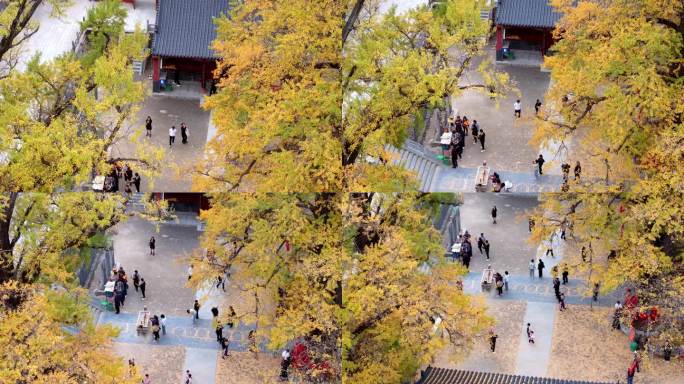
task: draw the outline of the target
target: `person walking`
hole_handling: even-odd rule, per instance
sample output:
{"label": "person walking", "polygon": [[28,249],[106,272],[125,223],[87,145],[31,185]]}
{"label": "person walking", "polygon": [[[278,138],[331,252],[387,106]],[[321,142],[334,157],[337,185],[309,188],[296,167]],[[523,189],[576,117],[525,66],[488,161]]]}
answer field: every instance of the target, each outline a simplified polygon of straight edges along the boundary
{"label": "person walking", "polygon": [[569,178],[569,174],[571,166],[567,163],[563,163],[562,162],[561,167],[563,178],[564,181],[567,182]]}
{"label": "person walking", "polygon": [[460,146],[460,137],[457,133],[452,133],[450,148],[450,152],[452,163],[452,168],[457,168],[458,166],[458,162]]}
{"label": "person walking", "polygon": [[575,166],[574,168],[574,172],[575,180],[579,180],[581,175],[581,166],[579,161],[577,161]]}
{"label": "person walking", "polygon": [[197,312],[196,310],[191,308],[191,309],[186,310],[187,314],[188,314],[191,316],[192,324],[194,325],[196,324],[197,316]]}
{"label": "person walking", "polygon": [[564,285],[568,284],[569,279],[568,278],[569,273],[567,264],[564,263],[563,265],[562,274],[562,282]]}
{"label": "person walking", "polygon": [[197,299],[194,302],[193,308],[195,312],[195,318],[198,319],[199,319],[199,315],[200,305]]}
{"label": "person walking", "polygon": [[489,330],[489,337],[490,349],[492,353],[495,353],[496,341],[498,337],[493,328]]}
{"label": "person walking", "polygon": [[485,147],[485,141],[486,135],[484,129],[480,129],[479,132],[478,136],[478,140],[480,141],[481,148],[481,152],[483,152],[486,150]]}
{"label": "person walking", "polygon": [[229,353],[229,341],[226,337],[222,337],[220,340],[221,348],[223,352],[222,355],[222,359],[226,359],[225,358],[230,356]]}
{"label": "person walking", "polygon": [[216,333],[217,341],[218,342],[220,343],[223,338],[223,325],[220,320],[216,320],[215,333]]}
{"label": "person walking", "polygon": [[531,330],[531,324],[529,323],[527,323],[526,329],[526,333],[528,337],[529,338]]}
{"label": "person walking", "polygon": [[148,115],[145,122],[146,132],[146,137],[151,138],[152,136],[152,120],[151,116]]}
{"label": "person walking", "polygon": [[493,220],[493,224],[496,224],[497,212],[498,211],[496,206],[494,205],[491,211],[491,216]]}
{"label": "person walking", "polygon": [[543,165],[545,161],[542,154],[539,154],[539,156],[533,163],[537,165],[538,170],[537,170],[539,175],[543,175]]}
{"label": "person walking", "polygon": [[155,254],[156,241],[154,236],[152,236],[149,241],[150,255],[152,256],[156,255]]}
{"label": "person walking", "polygon": [[521,103],[519,99],[514,103],[514,116],[516,116],[518,118],[522,117],[521,116]]}
{"label": "person walking", "polygon": [[537,264],[538,273],[538,277],[541,278],[543,277],[543,270],[545,267],[543,260],[539,259],[538,266]]}
{"label": "person walking", "polygon": [[288,381],[288,369],[291,363],[290,352],[286,348],[281,354],[282,359],[281,362],[281,367],[280,380],[283,381]]}
{"label": "person walking", "polygon": [[561,286],[560,280],[556,277],[554,277],[553,280],[553,284],[554,292],[558,302],[560,302],[561,297],[559,296],[561,295],[560,288],[560,284]]}
{"label": "person walking", "polygon": [[528,343],[533,344],[535,344],[535,335],[533,330],[530,330],[528,336]]}
{"label": "person walking", "polygon": [[528,268],[529,266],[529,273],[531,278],[534,278],[535,274],[536,265],[533,259],[531,259]]}
{"label": "person walking", "polygon": [[565,294],[564,293],[560,293],[559,300],[559,307],[560,311],[562,311],[566,310],[565,298]]}
{"label": "person walking", "polygon": [[151,378],[150,378],[149,374],[145,374],[145,375],[141,383],[142,384],[152,384]]}
{"label": "person walking", "polygon": [[138,271],[134,269],[134,273],[132,278],[135,291],[138,292],[139,285],[140,281],[140,277]]}
{"label": "person walking", "polygon": [[188,137],[189,131],[185,123],[183,121],[180,126],[181,130],[182,144],[187,144],[188,142]]}
{"label": "person walking", "polygon": [[504,287],[507,292],[509,289],[509,272],[505,270],[503,278],[504,280]]}
{"label": "person walking", "polygon": [[472,125],[471,128],[471,132],[473,137],[474,143],[477,143],[479,134],[479,125],[477,122],[477,120],[474,120]]}
{"label": "person walking", "polygon": [[600,285],[598,282],[594,284],[593,291],[593,296],[592,298],[594,302],[597,302],[600,289]]}
{"label": "person walking", "polygon": [[461,243],[461,259],[464,266],[468,269],[469,269],[469,265],[472,255],[472,247],[469,240],[467,239]]}
{"label": "person walking", "polygon": [[495,284],[498,296],[502,296],[503,292],[503,285],[504,285],[503,281],[503,277],[497,272],[495,275]]}
{"label": "person walking", "polygon": [[186,370],[186,374],[184,384],[192,384],[192,375],[190,371],[191,370]]}
{"label": "person walking", "polygon": [[213,318],[217,318],[219,314],[219,312],[218,307],[212,307],[211,310]]}
{"label": "person walking", "polygon": [[152,330],[153,336],[155,341],[158,341],[160,338],[160,333],[159,335],[160,330],[160,326],[159,319],[156,314],[154,315],[151,320]]}
{"label": "person walking", "polygon": [[533,218],[531,217],[529,217],[528,220],[528,231],[531,233],[534,227],[535,223]]}
{"label": "person walking", "polygon": [[167,320],[164,314],[161,314],[160,317],[160,324],[161,330],[163,335],[166,335],[166,322]]}
{"label": "person walking", "polygon": [[175,126],[172,126],[169,130],[169,146],[171,147],[175,141],[177,130]]}
{"label": "person walking", "polygon": [[634,357],[634,358],[627,371],[627,384],[633,384],[633,379],[635,375],[635,373],[640,372],[639,361],[639,357],[635,350]]}
{"label": "person walking", "polygon": [[136,172],[132,180],[135,187],[137,193],[140,193],[140,189],[141,179],[140,174]]}
{"label": "person walking", "polygon": [[486,240],[483,233],[482,232],[479,238],[478,236],[477,243],[478,249],[481,255],[483,254],[483,248],[485,239]]}
{"label": "person walking", "polygon": [[228,312],[227,323],[228,327],[232,329],[234,327],[234,323],[237,316],[233,306],[229,306]]}
{"label": "person walking", "polygon": [[225,281],[221,275],[218,275],[217,277],[217,281],[216,288],[222,287],[222,289],[225,293]]}
{"label": "person walking", "polygon": [[535,115],[538,115],[540,109],[542,105],[541,101],[538,99],[537,99],[534,106],[535,108]]}
{"label": "person walking", "polygon": [[486,259],[488,262],[490,258],[489,254],[490,248],[490,244],[488,240],[486,238],[483,245],[484,250],[485,250]]}
{"label": "person walking", "polygon": [[554,256],[553,247],[553,238],[552,238],[547,242],[546,247],[545,257],[551,255],[551,257],[556,257]]}
{"label": "person walking", "polygon": [[188,280],[191,280],[193,272],[193,268],[192,264],[190,264],[187,271],[188,276]]}
{"label": "person walking", "polygon": [[145,300],[146,298],[145,292],[146,288],[146,283],[143,277],[142,279],[141,277],[139,286],[142,296],[142,300]]}

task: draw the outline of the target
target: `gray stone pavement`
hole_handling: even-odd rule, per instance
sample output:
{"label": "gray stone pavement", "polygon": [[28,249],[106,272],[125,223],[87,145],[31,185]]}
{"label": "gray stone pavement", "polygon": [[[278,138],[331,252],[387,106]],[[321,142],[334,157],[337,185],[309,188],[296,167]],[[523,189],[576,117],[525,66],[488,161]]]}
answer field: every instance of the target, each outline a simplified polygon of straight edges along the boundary
{"label": "gray stone pavement", "polygon": [[85,16],[89,8],[97,4],[89,0],[72,0],[72,5],[64,10],[64,13],[59,17],[52,17],[52,7],[45,2],[39,6],[32,18],[32,22],[38,23],[39,27],[38,31],[21,45],[21,58],[18,65],[18,70],[24,70],[28,62],[36,53],[40,53],[43,62],[53,59],[64,53],[72,49],[72,43],[76,38],[80,29],[79,23]]}
{"label": "gray stone pavement", "polygon": [[[166,155],[161,173],[154,181],[151,189],[149,180],[142,179],[141,191],[184,192],[189,192],[192,188],[192,182],[190,169],[194,166],[196,161],[202,158],[207,138],[207,132],[209,124],[209,112],[201,108],[201,100],[180,98],[160,95],[150,95],[144,102],[141,109],[132,125],[132,129],[142,131],[137,140],[142,141],[149,140],[154,145],[165,150]],[[112,157],[131,157],[135,152],[135,145],[129,141],[123,141],[116,144],[112,150]],[[152,139],[146,138],[144,131],[145,119],[149,115],[153,119]],[[185,122],[189,129],[189,137],[188,144],[181,144],[180,123]],[[169,145],[168,131],[171,126],[176,126],[177,132],[175,143],[171,148]],[[134,171],[136,166],[132,164]]]}
{"label": "gray stone pavement", "polygon": [[[526,308],[521,328],[518,353],[516,364],[516,374],[520,375],[542,377],[546,376],[551,354],[553,333],[555,318],[557,311],[556,305],[548,303],[528,302]],[[535,339],[535,343],[528,343],[527,326],[529,322],[530,328],[534,333]]]}
{"label": "gray stone pavement", "polygon": [[[464,291],[469,294],[484,294],[488,299],[495,300],[512,300],[530,302],[546,303],[557,305],[557,301],[554,294],[552,278],[550,276],[546,276],[541,279],[536,277],[532,278],[528,276],[512,275],[509,282],[509,290],[504,292],[503,296],[498,296],[494,287],[490,287],[484,290],[481,284],[481,271],[468,273],[463,280]],[[618,290],[607,295],[599,296],[598,301],[593,303],[590,296],[590,290],[582,280],[576,279],[569,279],[568,285],[562,285],[561,290],[566,294],[566,304],[571,305],[590,305],[606,307],[612,307],[616,301],[621,299]]]}
{"label": "gray stone pavement", "polygon": [[[527,172],[516,172],[501,170],[491,166],[492,172],[498,172],[502,181],[510,181],[513,185],[509,192],[503,191],[499,193],[503,195],[511,193],[527,193],[536,194],[548,192],[558,192],[562,183],[562,177],[559,175],[550,175],[545,172],[543,175],[535,175],[535,168],[530,165]],[[454,192],[475,193],[475,180],[477,168],[462,167],[460,162],[458,168],[452,168],[446,165],[440,168],[434,179],[430,188],[430,192]],[[486,193],[491,193],[491,183],[490,188]]]}
{"label": "gray stone pavement", "polygon": [[[139,334],[136,329],[137,313],[126,313],[116,314],[112,312],[102,312],[98,318],[98,324],[109,324],[120,328],[120,333],[115,342],[125,343],[157,345],[176,345],[196,349],[206,349],[214,351],[220,350],[214,330],[211,325],[212,321],[206,318],[201,318],[194,323],[189,315],[185,316],[167,316],[167,334],[161,336],[159,341],[154,341],[151,332]],[[223,336],[230,340],[229,349],[233,351],[244,352],[248,350],[248,334],[254,327],[248,324],[239,323],[233,328],[224,327]],[[267,351],[265,340],[259,345],[260,351]],[[159,315],[160,311],[151,313]]]}
{"label": "gray stone pavement", "polygon": [[[463,203],[460,207],[460,214],[461,228],[469,231],[473,237],[474,243],[473,257],[470,266],[470,270],[480,272],[490,263],[494,269],[502,271],[507,270],[513,275],[526,275],[529,260],[536,256],[536,248],[527,243],[529,232],[526,212],[536,208],[538,204],[537,195],[498,194],[482,193],[464,193],[463,198]],[[485,256],[480,254],[476,246],[476,240],[482,232],[490,243],[490,262],[486,261]],[[491,209],[496,204],[498,212],[496,225],[492,223]]]}
{"label": "gray stone pavement", "polygon": [[[527,243],[529,233],[526,213],[538,205],[538,195],[494,194],[483,194],[471,193],[464,195],[464,201],[460,208],[462,228],[468,230],[476,239],[482,231],[491,244],[489,261],[475,248],[470,267],[471,272],[463,278],[463,287],[465,292],[473,295],[484,295],[488,303],[507,301],[526,303],[524,315],[520,327],[514,373],[520,375],[543,377],[547,375],[551,355],[555,321],[559,311],[559,306],[554,293],[550,269],[562,260],[565,247],[557,235],[547,243],[553,246],[555,257],[545,257],[546,244],[535,248]],[[612,307],[621,294],[617,291],[600,296],[597,302],[593,302],[590,296],[590,290],[584,281],[579,279],[570,279],[567,285],[562,285],[561,290],[566,294],[566,304],[589,305]],[[510,271],[509,289],[504,291],[503,296],[498,296],[494,287],[482,287],[481,282],[482,271],[489,263],[496,272]],[[547,266],[543,278],[531,277],[527,268],[529,260],[542,258]],[[525,327],[529,322],[536,335],[534,344],[529,344]],[[493,224],[490,212],[495,204],[498,210],[497,224]],[[478,370],[489,371],[495,364],[487,361]],[[506,315],[494,313],[495,319]]]}
{"label": "gray stone pavement", "polygon": [[[115,261],[123,266],[130,279],[134,270],[138,270],[140,275],[146,280],[146,294],[147,298],[143,301],[140,294],[135,292],[131,283],[125,305],[122,309],[122,313],[136,313],[145,306],[154,313],[163,313],[169,316],[183,316],[186,310],[191,307],[195,298],[195,294],[191,289],[186,287],[187,277],[187,266],[182,260],[199,246],[199,233],[196,227],[160,224],[158,227],[151,223],[136,217],[131,217],[125,222],[119,224],[113,228],[113,234]],[[148,243],[151,236],[156,236],[156,255],[150,257]]]}
{"label": "gray stone pavement", "polygon": [[[507,73],[520,94],[513,92],[497,102],[489,98],[486,94],[475,91],[467,91],[457,98],[452,98],[452,110],[462,116],[467,116],[471,121],[475,119],[486,132],[485,152],[481,152],[479,144],[474,144],[471,136],[467,136],[462,162],[464,167],[477,167],[485,160],[495,169],[525,173],[531,170],[531,165],[540,152],[528,144],[533,132],[534,104],[537,98],[542,101],[549,84],[549,74],[536,68],[510,65],[495,65],[495,70]],[[465,84],[481,82],[481,76],[473,70],[469,70],[461,82]],[[513,103],[520,98],[522,105],[522,119],[515,118],[513,112]],[[494,59],[494,46],[488,46],[487,58]],[[475,68],[483,59],[474,60],[471,68]]]}

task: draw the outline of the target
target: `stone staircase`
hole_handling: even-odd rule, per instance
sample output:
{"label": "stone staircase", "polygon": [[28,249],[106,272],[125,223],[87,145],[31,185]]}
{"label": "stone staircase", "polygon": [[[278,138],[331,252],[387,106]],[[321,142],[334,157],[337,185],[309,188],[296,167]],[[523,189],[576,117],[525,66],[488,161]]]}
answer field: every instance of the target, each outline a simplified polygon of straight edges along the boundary
{"label": "stone staircase", "polygon": [[135,75],[136,74],[141,75],[144,71],[144,63],[145,62],[136,60],[132,62],[132,69]]}
{"label": "stone staircase", "polygon": [[397,164],[407,169],[415,172],[420,184],[419,191],[430,192],[432,184],[442,165],[438,159],[433,154],[429,152],[420,144],[411,140],[406,140],[403,147],[399,149],[390,145],[386,145],[386,150],[394,155],[393,164]]}
{"label": "stone staircase", "polygon": [[131,211],[144,211],[145,205],[144,199],[145,195],[145,194],[141,192],[139,193],[133,193],[130,197],[127,202],[127,209]]}

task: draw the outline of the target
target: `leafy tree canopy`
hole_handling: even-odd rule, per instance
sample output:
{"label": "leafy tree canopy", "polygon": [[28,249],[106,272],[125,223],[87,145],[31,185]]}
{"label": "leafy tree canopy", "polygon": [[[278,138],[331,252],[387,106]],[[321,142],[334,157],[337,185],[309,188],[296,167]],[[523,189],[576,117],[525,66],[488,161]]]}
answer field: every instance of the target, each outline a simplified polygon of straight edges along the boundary
{"label": "leafy tree canopy", "polygon": [[684,229],[684,193],[681,187],[684,169],[684,127],[682,120],[684,93],[682,60],[684,56],[684,3],[680,1],[650,0],[638,2],[623,0],[577,2],[558,0],[553,3],[565,13],[554,34],[561,40],[554,46],[555,54],[546,60],[554,83],[547,96],[547,109],[539,120],[534,140],[540,144],[553,140],[569,142],[571,163],[581,159],[582,171],[581,181],[570,181],[567,192],[545,196],[533,241],[546,240],[560,225],[570,229],[580,249],[585,248],[584,262],[579,253],[572,262],[590,274],[591,280],[601,282],[604,292],[624,285],[637,287],[644,307],[655,305],[660,308],[661,315],[659,343],[669,338],[674,343],[684,343],[682,316]]}

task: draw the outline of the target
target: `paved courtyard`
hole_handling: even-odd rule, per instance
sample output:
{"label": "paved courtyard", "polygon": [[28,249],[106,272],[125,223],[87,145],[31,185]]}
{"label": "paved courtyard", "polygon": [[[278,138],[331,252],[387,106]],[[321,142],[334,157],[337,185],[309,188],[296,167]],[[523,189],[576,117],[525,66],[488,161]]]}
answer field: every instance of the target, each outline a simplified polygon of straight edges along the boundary
{"label": "paved courtyard", "polygon": [[[135,121],[131,123],[131,129],[139,131],[140,135],[131,137],[139,142],[146,141],[157,147],[165,150],[165,156],[162,167],[161,174],[150,185],[150,181],[143,178],[141,185],[141,191],[188,192],[192,190],[192,168],[196,165],[196,161],[202,158],[207,138],[207,132],[209,124],[209,112],[201,108],[199,99],[181,98],[164,95],[150,95],[144,102]],[[135,155],[135,145],[128,141],[122,141],[115,146],[112,151],[112,157],[131,157]],[[144,132],[145,121],[148,115],[153,120],[152,138],[146,138]],[[181,122],[185,122],[189,130],[188,144],[182,144],[180,126]],[[169,146],[169,136],[168,131],[171,126],[175,126],[177,130],[176,140],[173,146]],[[135,163],[131,164],[135,172]]]}
{"label": "paved courtyard", "polygon": [[[536,257],[536,249],[527,243],[528,231],[527,212],[536,208],[538,204],[537,195],[498,194],[484,193],[464,193],[464,203],[460,206],[461,228],[468,230],[473,237],[474,243],[473,257],[470,266],[471,271],[480,273],[490,263],[494,269],[502,272],[507,269],[511,275],[527,275],[527,267],[530,259]],[[486,261],[484,251],[481,256],[476,246],[476,241],[482,232],[490,243],[490,262]],[[493,224],[490,211],[495,204],[497,208],[497,224]]]}
{"label": "paved courtyard", "polygon": [[[566,295],[567,311],[561,312],[553,291],[550,268],[563,260],[564,253],[572,248],[559,239],[553,241],[555,257],[544,257],[544,247],[534,248],[527,243],[528,231],[527,212],[537,206],[537,197],[533,195],[473,194],[464,194],[464,201],[460,208],[461,227],[472,233],[476,239],[482,231],[491,244],[490,262],[494,270],[500,272],[507,270],[511,273],[508,289],[499,297],[494,289],[483,289],[480,282],[483,268],[488,264],[475,246],[470,273],[464,277],[463,286],[466,293],[485,298],[489,314],[496,319],[495,331],[498,335],[496,353],[491,353],[486,333],[479,336],[472,351],[465,357],[455,356],[448,347],[437,355],[432,365],[439,367],[543,377],[597,381],[624,382],[626,369],[631,360],[628,336],[611,328],[613,304],[621,298],[622,292],[613,292],[599,296],[597,303],[590,300],[588,287],[582,280],[571,277],[568,284],[561,287]],[[635,384],[679,383],[684,381],[684,362],[666,362],[659,357],[653,356],[645,360],[642,371],[636,375]],[[547,267],[543,278],[529,276],[527,265],[530,259],[542,257]],[[528,342],[526,326],[529,322],[536,337],[534,345]],[[497,224],[492,223],[490,212],[493,205],[498,207]]]}
{"label": "paved courtyard", "polygon": [[[117,225],[112,231],[115,261],[123,266],[131,279],[134,270],[138,270],[147,283],[146,299],[136,292],[131,282],[125,304],[118,315],[110,311],[100,311],[97,316],[98,323],[115,325],[121,331],[115,342],[114,351],[126,359],[135,358],[141,373],[149,373],[156,383],[179,383],[183,373],[188,368],[192,373],[196,383],[208,384],[217,383],[263,383],[278,375],[279,357],[267,351],[266,341],[259,342],[259,360],[255,362],[253,353],[247,353],[248,334],[255,326],[238,322],[234,328],[224,328],[223,334],[229,341],[229,347],[235,358],[223,360],[219,356],[219,348],[211,319],[210,307],[217,306],[221,312],[233,304],[239,316],[249,304],[240,294],[240,289],[227,282],[225,292],[213,286],[196,292],[185,286],[188,280],[186,259],[199,245],[199,235],[196,223],[189,219],[180,224],[155,224],[134,216],[126,221]],[[150,332],[140,334],[136,328],[137,313],[146,306],[152,314],[165,314],[167,318],[167,333],[155,342]],[[201,302],[200,319],[194,323],[186,312],[196,298]],[[153,234],[156,239],[156,256],[149,255],[148,240]],[[228,372],[233,372],[237,377],[231,376]]]}

